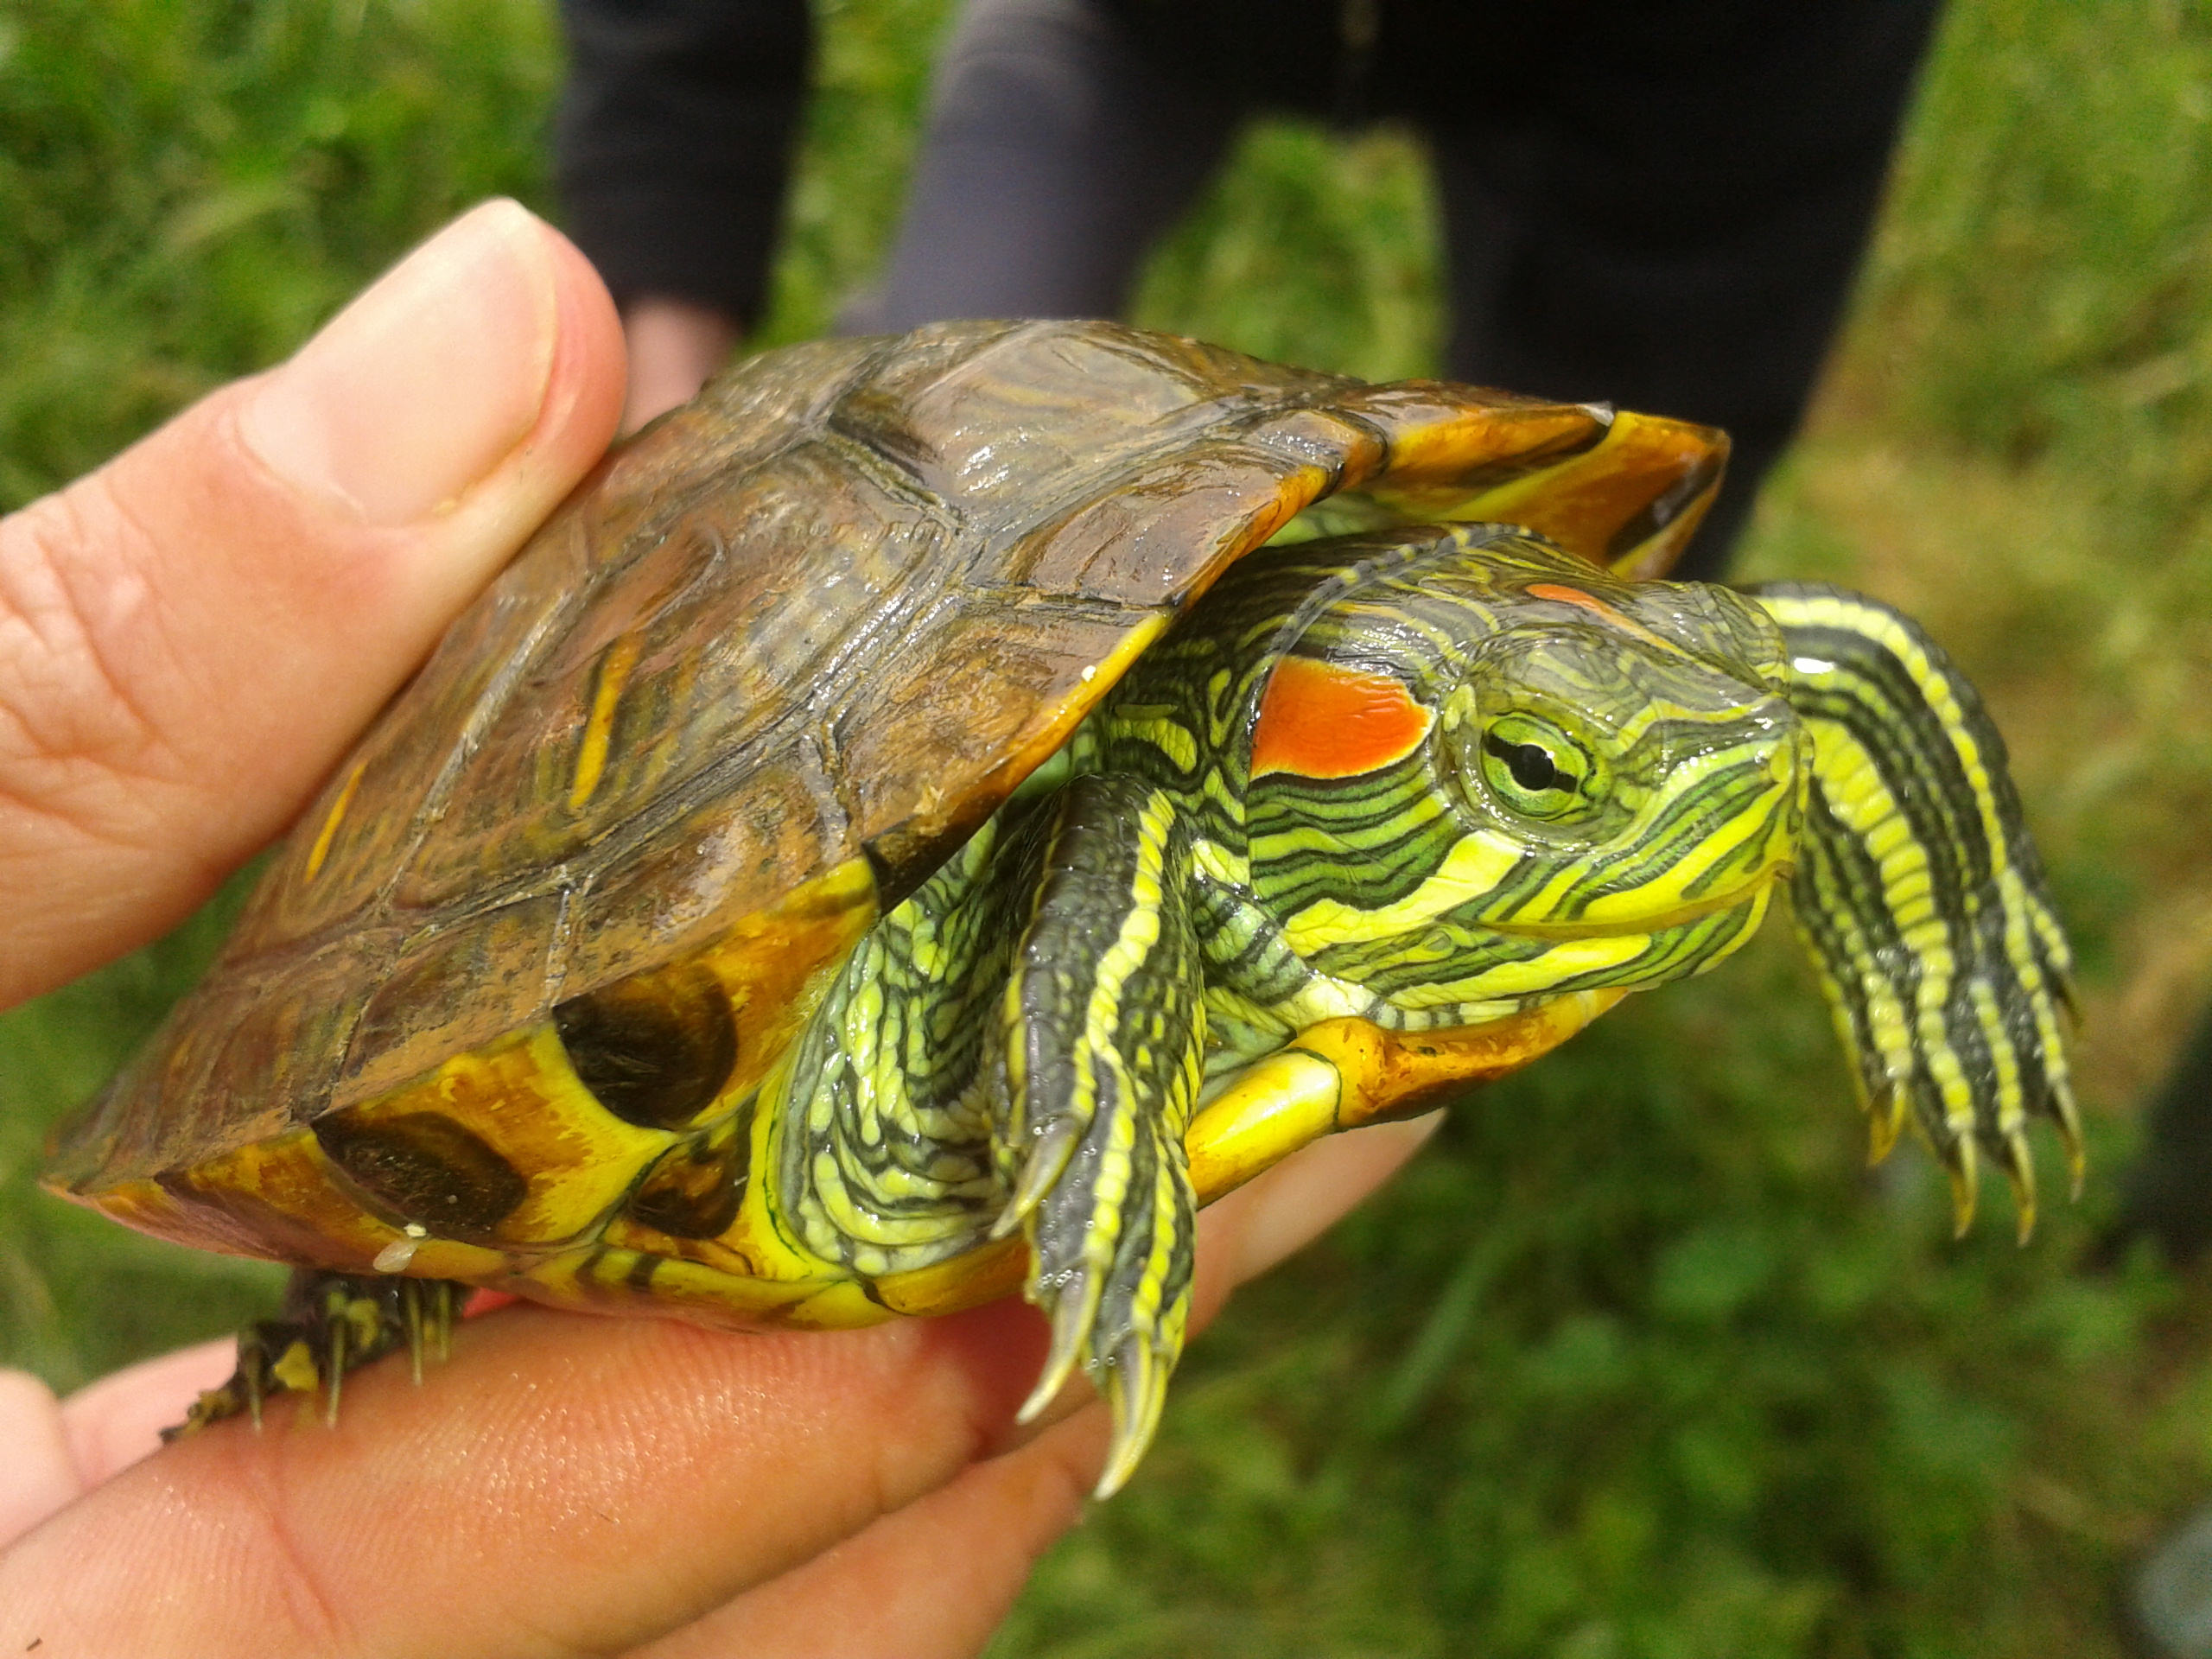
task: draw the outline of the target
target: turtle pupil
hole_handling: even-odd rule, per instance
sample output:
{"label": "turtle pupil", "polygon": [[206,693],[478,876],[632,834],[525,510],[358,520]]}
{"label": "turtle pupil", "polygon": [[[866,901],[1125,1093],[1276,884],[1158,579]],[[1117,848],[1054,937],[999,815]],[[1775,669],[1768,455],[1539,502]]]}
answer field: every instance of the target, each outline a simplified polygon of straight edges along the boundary
{"label": "turtle pupil", "polygon": [[1487,751],[1504,761],[1517,785],[1531,791],[1556,789],[1572,793],[1575,786],[1574,777],[1557,768],[1549,753],[1539,745],[1512,742],[1492,734],[1484,740]]}

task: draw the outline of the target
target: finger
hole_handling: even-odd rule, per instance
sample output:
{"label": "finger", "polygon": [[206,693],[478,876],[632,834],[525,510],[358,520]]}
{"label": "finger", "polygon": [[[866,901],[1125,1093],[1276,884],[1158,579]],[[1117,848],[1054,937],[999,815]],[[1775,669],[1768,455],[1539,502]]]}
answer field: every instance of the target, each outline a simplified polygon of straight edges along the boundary
{"label": "finger", "polygon": [[728,360],[739,340],[739,329],[728,315],[711,308],[673,296],[645,296],[631,302],[624,308],[623,322],[628,353],[628,391],[621,424],[626,433],[695,397],[706,380]]}
{"label": "finger", "polygon": [[1111,1418],[1096,1402],[1020,1449],[974,1465],[944,1487],[888,1516],[812,1560],[632,1656],[632,1659],[724,1659],[730,1655],[774,1655],[779,1659],[957,1659],[980,1652],[1011,1608],[1039,1555],[1077,1520],[1103,1467],[1111,1434]]}
{"label": "finger", "polygon": [[214,1388],[228,1377],[235,1365],[235,1343],[228,1340],[205,1344],[127,1367],[59,1402],[44,1382],[25,1372],[0,1370],[0,1446],[9,1449],[0,1462],[0,1548],[19,1536],[92,1487],[159,1448],[162,1428],[177,1423],[200,1389]]}
{"label": "finger", "polygon": [[[621,1650],[683,1626],[945,1484],[972,1462],[1012,1444],[1012,1416],[1042,1361],[1045,1330],[1031,1309],[1004,1303],[953,1318],[842,1332],[728,1336],[649,1319],[591,1320],[520,1307],[463,1325],[453,1359],[417,1390],[402,1367],[373,1366],[349,1381],[340,1423],[327,1429],[311,1406],[272,1411],[265,1432],[226,1423],[133,1465],[0,1556],[0,1649],[63,1632],[85,1647],[147,1655],[233,1651],[563,1654]],[[1357,1197],[1349,1182],[1380,1179],[1410,1137],[1369,1129],[1252,1184],[1202,1245],[1201,1296],[1210,1308],[1240,1270]],[[1031,1545],[1027,1535],[976,1568],[1018,1577]],[[1294,1223],[1271,1214],[1277,1195],[1302,1211]]]}
{"label": "finger", "polygon": [[68,1446],[58,1401],[42,1381],[22,1370],[0,1370],[0,1445],[7,1449],[0,1459],[0,1546],[17,1537],[77,1497],[83,1487]]}
{"label": "finger", "polygon": [[[1391,1177],[1441,1126],[1445,1115],[1439,1110],[1408,1122],[1388,1122],[1326,1137],[1299,1149],[1250,1183],[1216,1201],[1201,1217],[1202,1228],[1210,1217],[1216,1230],[1215,1271],[1224,1275],[1227,1287],[1256,1277],[1315,1239]],[[1197,1291],[1202,1301],[1206,1293],[1205,1262],[1202,1261]]]}
{"label": "finger", "polygon": [[479,207],[410,255],[282,366],[218,391],[88,477],[0,522],[0,907],[9,917],[0,1007],[47,988],[163,930],[290,819],[346,745],[424,655],[439,633],[604,449],[619,411],[624,369],[619,324],[596,275],[568,243],[512,202]]}
{"label": "finger", "polygon": [[339,1424],[327,1428],[313,1405],[271,1411],[263,1433],[233,1421],[188,1439],[126,1470],[0,1555],[0,1643],[146,1655],[236,1652],[556,1655],[619,1651],[685,1624],[949,1481],[975,1459],[997,1450],[1043,1351],[1041,1324],[1017,1303],[942,1320],[892,1324],[861,1332],[730,1336],[650,1319],[592,1320],[518,1307],[462,1325],[452,1359],[418,1390],[401,1366],[372,1366],[349,1381]]}
{"label": "finger", "polygon": [[137,1363],[87,1385],[60,1402],[61,1414],[73,1461],[86,1489],[98,1484],[160,1448],[162,1430],[178,1425],[200,1391],[219,1388],[234,1371],[237,1356],[236,1340],[222,1338]]}
{"label": "finger", "polygon": [[[971,1466],[944,1487],[639,1653],[633,1659],[710,1659],[724,1654],[766,1653],[798,1659],[896,1653],[914,1659],[978,1653],[1014,1603],[1038,1557],[1077,1519],[1103,1467],[1112,1427],[1107,1412],[1087,1387],[1073,1387],[1020,1448]],[[1266,1269],[1320,1233],[1403,1163],[1439,1126],[1440,1113],[1412,1123],[1384,1125],[1315,1143],[1202,1213],[1192,1332],[1212,1320],[1235,1285]]]}

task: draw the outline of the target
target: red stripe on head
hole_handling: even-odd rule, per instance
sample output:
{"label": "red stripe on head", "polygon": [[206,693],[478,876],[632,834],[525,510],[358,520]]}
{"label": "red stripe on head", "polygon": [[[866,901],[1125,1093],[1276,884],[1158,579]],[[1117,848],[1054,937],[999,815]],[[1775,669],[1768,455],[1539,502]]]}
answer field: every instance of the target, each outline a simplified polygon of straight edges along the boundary
{"label": "red stripe on head", "polygon": [[1658,638],[1651,630],[1597,596],[1580,588],[1554,583],[1532,583],[1524,590],[1530,597],[1565,603],[1590,611],[1609,624],[1644,641],[1667,646],[1667,642]]}
{"label": "red stripe on head", "polygon": [[1374,771],[1404,757],[1419,745],[1433,722],[1434,712],[1417,702],[1400,680],[1292,655],[1277,663],[1263,696],[1253,740],[1251,776],[1282,771],[1315,778],[1350,777]]}

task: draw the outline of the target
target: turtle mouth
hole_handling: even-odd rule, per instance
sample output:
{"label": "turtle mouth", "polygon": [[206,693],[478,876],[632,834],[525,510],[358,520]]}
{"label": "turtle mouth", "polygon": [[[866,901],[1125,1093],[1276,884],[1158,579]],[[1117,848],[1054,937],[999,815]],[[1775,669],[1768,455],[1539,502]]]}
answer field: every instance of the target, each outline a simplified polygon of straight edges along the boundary
{"label": "turtle mouth", "polygon": [[1544,940],[1563,940],[1615,937],[1633,933],[1654,933],[1694,923],[1704,918],[1753,903],[1775,883],[1793,878],[1796,868],[1793,860],[1779,859],[1768,861],[1749,877],[1726,888],[1665,909],[1639,915],[1568,922],[1485,920],[1485,930],[1503,935]]}

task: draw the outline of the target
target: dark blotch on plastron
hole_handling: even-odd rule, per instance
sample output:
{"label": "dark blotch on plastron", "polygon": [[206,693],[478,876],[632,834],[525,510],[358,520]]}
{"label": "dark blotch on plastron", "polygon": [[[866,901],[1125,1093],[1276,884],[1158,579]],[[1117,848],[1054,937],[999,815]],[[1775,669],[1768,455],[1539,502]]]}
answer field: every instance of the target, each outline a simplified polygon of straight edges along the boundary
{"label": "dark blotch on plastron", "polygon": [[693,1142],[671,1148],[649,1172],[626,1206],[628,1215],[638,1223],[677,1238],[711,1238],[726,1231],[734,1222],[747,1187],[751,1135],[741,1130],[718,1147]]}
{"label": "dark blotch on plastron", "polygon": [[559,1004],[553,1010],[553,1020],[579,1080],[610,1112],[640,1128],[674,1128],[690,1122],[717,1096],[735,1066],[739,1039],[728,1000],[712,973],[695,964],[679,964],[635,976]]}
{"label": "dark blotch on plastron", "polygon": [[467,1128],[429,1111],[368,1120],[352,1111],[339,1111],[315,1122],[315,1132],[324,1150],[355,1184],[398,1217],[424,1225],[437,1236],[464,1241],[485,1241],[527,1196],[527,1180],[499,1152]]}

